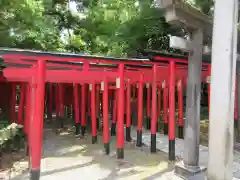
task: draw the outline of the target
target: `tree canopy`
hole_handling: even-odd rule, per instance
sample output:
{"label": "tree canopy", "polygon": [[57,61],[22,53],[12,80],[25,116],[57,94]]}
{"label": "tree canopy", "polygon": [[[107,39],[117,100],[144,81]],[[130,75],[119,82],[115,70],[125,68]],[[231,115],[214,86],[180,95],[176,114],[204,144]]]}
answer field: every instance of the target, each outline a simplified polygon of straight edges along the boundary
{"label": "tree canopy", "polygon": [[[10,0],[0,0],[0,46],[8,47],[32,49],[51,51],[60,51],[77,52],[103,55],[120,56],[139,56],[146,49],[158,50],[162,51],[173,52],[169,47],[169,34],[173,34],[182,30],[166,23],[161,10],[153,6],[153,0]],[[212,15],[213,0],[195,0],[194,5],[198,7],[201,11],[209,15]],[[73,12],[70,5],[75,5],[77,11]]]}

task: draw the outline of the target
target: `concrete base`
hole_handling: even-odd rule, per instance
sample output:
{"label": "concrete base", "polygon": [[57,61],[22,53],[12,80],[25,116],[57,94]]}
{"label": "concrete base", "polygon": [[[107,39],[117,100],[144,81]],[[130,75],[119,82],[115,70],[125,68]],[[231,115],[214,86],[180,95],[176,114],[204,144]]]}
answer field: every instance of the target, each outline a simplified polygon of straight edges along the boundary
{"label": "concrete base", "polygon": [[184,162],[180,162],[176,164],[175,167],[174,171],[175,175],[176,175],[182,178],[182,179],[191,180],[196,178],[200,180],[204,180],[205,178],[205,173],[207,169],[206,167],[199,167],[201,166],[194,167],[186,166],[182,163]]}

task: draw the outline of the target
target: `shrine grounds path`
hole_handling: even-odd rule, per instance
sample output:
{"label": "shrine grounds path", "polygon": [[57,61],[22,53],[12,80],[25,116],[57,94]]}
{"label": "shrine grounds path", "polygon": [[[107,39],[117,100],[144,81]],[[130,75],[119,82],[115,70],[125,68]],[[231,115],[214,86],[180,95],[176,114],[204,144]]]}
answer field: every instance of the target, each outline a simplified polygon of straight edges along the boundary
{"label": "shrine grounds path", "polygon": [[[75,135],[67,130],[57,134],[55,131],[49,128],[44,130],[43,145],[43,156],[41,164],[41,180],[72,180],[79,179],[100,180],[127,179],[131,180],[136,179],[140,180],[143,179],[151,180],[158,179],[165,173],[173,170],[173,164],[168,162],[168,154],[160,151],[155,154],[150,154],[149,148],[145,147],[139,148],[135,147],[135,143],[127,143],[125,146],[125,156],[124,160],[117,160],[115,151],[116,140],[115,136],[111,138],[111,152],[109,156],[105,155],[103,151],[102,137],[98,136],[98,144],[92,145],[91,142],[91,135],[88,135],[83,138],[76,138]],[[27,180],[29,177],[27,171],[27,159],[23,159],[15,166],[11,174],[11,180]],[[18,173],[17,168],[25,168],[25,172]]]}

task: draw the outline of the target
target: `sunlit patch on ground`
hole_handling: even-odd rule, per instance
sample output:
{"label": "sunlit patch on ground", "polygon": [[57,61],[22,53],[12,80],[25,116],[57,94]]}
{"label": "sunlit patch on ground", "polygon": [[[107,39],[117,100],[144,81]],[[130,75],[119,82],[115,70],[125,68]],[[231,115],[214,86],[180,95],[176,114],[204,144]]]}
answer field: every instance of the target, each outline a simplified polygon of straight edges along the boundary
{"label": "sunlit patch on ground", "polygon": [[[160,152],[153,154],[149,153],[149,148],[145,147],[140,148],[136,148],[134,143],[127,143],[125,146],[125,156],[124,160],[118,160],[116,157],[116,145],[115,138],[111,138],[111,147],[110,145],[111,152],[109,156],[105,155],[101,136],[98,137],[98,144],[92,145],[91,142],[91,136],[87,136],[84,138],[75,138],[75,136],[66,132],[61,132],[61,135],[60,135],[48,130],[49,131],[45,131],[43,146],[44,146],[41,167],[41,180],[52,180],[59,179],[57,180],[75,179],[79,177],[84,177],[84,179],[100,180],[107,179],[155,179],[160,177],[162,173],[173,170],[173,164],[168,164],[168,157],[166,153]],[[15,180],[28,179],[28,173],[12,173],[12,179]],[[21,162],[25,162],[26,167],[27,165],[26,160]]]}

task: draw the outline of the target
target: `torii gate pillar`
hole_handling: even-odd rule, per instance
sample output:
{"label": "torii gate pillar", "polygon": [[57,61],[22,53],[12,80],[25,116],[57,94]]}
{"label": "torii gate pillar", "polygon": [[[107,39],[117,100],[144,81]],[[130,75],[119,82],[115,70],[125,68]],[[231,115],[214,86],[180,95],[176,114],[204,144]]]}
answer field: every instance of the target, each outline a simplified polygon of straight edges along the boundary
{"label": "torii gate pillar", "polygon": [[233,178],[232,170],[233,162],[233,149],[234,129],[233,131],[234,123],[234,110],[235,88],[236,67],[237,51],[237,33],[238,11],[238,0],[215,0],[214,24],[213,31],[212,56],[211,81],[210,117],[209,144],[208,178],[210,180],[232,180]]}
{"label": "torii gate pillar", "polygon": [[[238,98],[237,96],[238,106],[238,112],[240,112],[240,64],[239,59],[240,57],[238,57],[237,62],[238,60],[236,68],[237,82],[237,90]],[[240,113],[238,113],[238,119],[237,128],[238,132],[236,136],[236,142],[239,143],[240,143],[240,133],[239,135],[240,129]]]}
{"label": "torii gate pillar", "polygon": [[180,0],[156,0],[159,6],[165,9],[165,17],[167,22],[178,25],[183,28],[186,28],[189,33],[190,41],[186,43],[185,50],[189,52],[188,67],[188,75],[186,109],[186,121],[184,124],[185,135],[184,136],[184,156],[183,161],[175,165],[174,171],[176,175],[181,177],[185,179],[200,178],[204,178],[203,174],[202,172],[206,171],[206,167],[199,167],[199,153],[200,131],[200,110],[201,88],[201,84],[202,62],[204,33],[209,35],[210,23],[209,18],[205,15],[200,13],[194,8],[185,3]]}

